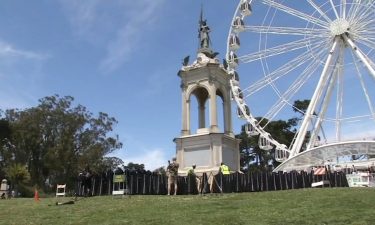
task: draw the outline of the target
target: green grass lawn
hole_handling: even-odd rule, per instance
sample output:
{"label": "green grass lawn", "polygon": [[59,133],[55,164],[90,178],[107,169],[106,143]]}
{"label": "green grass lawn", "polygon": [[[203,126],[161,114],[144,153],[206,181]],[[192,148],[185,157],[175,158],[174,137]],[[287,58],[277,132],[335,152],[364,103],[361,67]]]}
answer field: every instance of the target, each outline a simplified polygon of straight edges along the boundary
{"label": "green grass lawn", "polygon": [[[28,224],[163,224],[188,224],[192,225],[199,224],[289,224],[375,224],[375,189],[365,188],[360,189],[338,188],[327,188],[325,189],[307,189],[271,192],[243,193],[200,196],[196,195],[174,196],[143,196],[119,197],[113,198],[109,196],[85,198],[78,201],[71,205],[55,206],[56,198],[43,198],[37,203],[32,199],[20,199],[0,200],[0,224],[15,224],[19,225]],[[72,199],[64,198],[65,202]]]}

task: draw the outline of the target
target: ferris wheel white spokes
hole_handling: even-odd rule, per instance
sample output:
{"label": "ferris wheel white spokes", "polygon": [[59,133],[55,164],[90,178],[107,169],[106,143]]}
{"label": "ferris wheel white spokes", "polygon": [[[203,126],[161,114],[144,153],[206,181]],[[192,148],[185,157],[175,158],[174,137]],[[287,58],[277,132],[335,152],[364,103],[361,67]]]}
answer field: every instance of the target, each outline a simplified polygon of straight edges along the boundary
{"label": "ferris wheel white spokes", "polygon": [[[363,3],[357,4],[357,8],[356,10],[349,19],[353,22],[354,25],[359,24],[363,27],[365,25],[366,21],[371,21],[374,19],[368,19],[368,17],[374,12],[372,11],[371,11],[373,4],[374,6],[374,1],[367,1],[367,3],[361,2]],[[361,7],[363,7],[366,9],[361,11]]]}
{"label": "ferris wheel white spokes", "polygon": [[321,8],[312,0],[307,0],[308,3],[322,16],[325,20],[326,21],[330,23],[333,21],[321,10]]}
{"label": "ferris wheel white spokes", "polygon": [[271,122],[280,111],[287,105],[291,106],[289,103],[291,99],[304,84],[304,82],[308,80],[318,67],[318,63],[314,61],[313,62],[308,65],[308,66],[299,76],[288,89],[285,93],[279,95],[279,99],[263,117],[263,118],[267,118],[268,122],[265,126],[267,126],[269,122]]}
{"label": "ferris wheel white spokes", "polygon": [[[352,124],[363,124],[367,126],[374,125],[369,131],[375,138],[375,103],[375,88],[368,88],[375,83],[375,65],[373,60],[375,52],[375,2],[360,0],[308,0],[304,1],[296,0],[281,1],[277,0],[240,0],[234,15],[228,35],[227,58],[228,66],[227,71],[234,76],[231,82],[233,97],[237,104],[240,117],[248,121],[248,128],[245,129],[249,135],[260,134],[259,145],[266,150],[270,149],[268,144],[272,144],[275,148],[275,158],[280,161],[293,157],[305,149],[314,148],[322,135],[327,141],[340,142],[348,138]],[[293,143],[289,148],[285,145],[278,142],[266,130],[268,124],[274,120],[282,118],[287,108],[292,108],[294,100],[311,99]],[[241,86],[237,75],[243,73],[248,76],[241,76]],[[254,115],[262,117],[258,122]],[[363,122],[368,119],[372,119],[371,123]],[[294,111],[303,111],[294,107]],[[353,110],[351,104],[356,105]],[[310,138],[306,144],[306,137]]]}
{"label": "ferris wheel white spokes", "polygon": [[[375,41],[372,40],[368,38],[363,37],[358,35],[359,36],[355,36],[356,39],[358,43],[360,43],[364,45],[369,48],[375,48]],[[374,34],[375,36],[375,33]]]}
{"label": "ferris wheel white spokes", "polygon": [[254,53],[238,57],[239,61],[243,63],[247,63],[255,61],[260,59],[261,58],[265,58],[278,55],[283,54],[303,48],[304,48],[312,41],[309,39],[301,39],[303,40],[298,40],[293,42],[281,45],[264,50],[259,51]]}
{"label": "ferris wheel white spokes", "polygon": [[311,16],[302,12],[286,6],[273,0],[263,0],[263,4],[264,3],[268,5],[286,13],[297,17],[310,23],[312,23],[319,26],[324,28],[328,28],[329,27],[329,23],[316,18],[316,17]]}
{"label": "ferris wheel white spokes", "polygon": [[295,35],[305,36],[307,35],[311,37],[318,37],[323,38],[321,37],[326,37],[328,33],[326,29],[312,29],[308,28],[290,27],[279,27],[259,26],[244,26],[244,30],[243,31],[259,33],[265,33],[265,32],[274,34]]}
{"label": "ferris wheel white spokes", "polygon": [[374,107],[371,100],[370,96],[364,81],[363,76],[359,68],[361,67],[358,64],[358,62],[355,57],[352,51],[351,54],[353,61],[355,64],[355,68],[359,79],[361,84],[361,86],[364,91],[364,92],[369,109],[373,118],[375,119],[375,114]]}
{"label": "ferris wheel white spokes", "polygon": [[[306,51],[296,57],[287,64],[285,64],[275,70],[266,76],[257,81],[253,84],[243,90],[246,94],[246,97],[252,95],[266,86],[272,81],[276,81],[286,75],[290,74],[290,72],[309,61],[313,59],[313,57]],[[319,53],[323,53],[323,50],[320,52]]]}
{"label": "ferris wheel white spokes", "polygon": [[332,0],[330,0],[330,3],[335,14],[337,19],[341,18],[340,17],[336,9],[336,7]]}

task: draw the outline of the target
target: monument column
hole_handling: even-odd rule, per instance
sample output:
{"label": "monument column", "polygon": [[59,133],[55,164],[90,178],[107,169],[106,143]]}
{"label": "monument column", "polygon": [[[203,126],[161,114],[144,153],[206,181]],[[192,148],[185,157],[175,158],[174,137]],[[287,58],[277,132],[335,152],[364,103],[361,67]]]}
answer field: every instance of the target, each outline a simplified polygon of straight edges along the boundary
{"label": "monument column", "polygon": [[187,132],[189,136],[191,134],[190,119],[190,99],[186,99],[186,112],[187,128]]}
{"label": "monument column", "polygon": [[234,136],[233,132],[231,116],[231,107],[230,96],[229,94],[225,94],[223,102],[224,116],[224,122],[225,132],[226,134]]}
{"label": "monument column", "polygon": [[182,136],[189,135],[191,131],[190,130],[190,101],[191,100],[187,99],[186,90],[183,90],[182,95],[182,129],[181,134]]}
{"label": "monument column", "polygon": [[210,86],[209,92],[210,102],[210,130],[216,132],[214,131],[218,131],[217,113],[216,96],[216,89],[214,86]]}
{"label": "monument column", "polygon": [[204,100],[200,100],[199,103],[198,109],[199,113],[199,128],[205,128],[205,103],[204,105],[205,101]]}

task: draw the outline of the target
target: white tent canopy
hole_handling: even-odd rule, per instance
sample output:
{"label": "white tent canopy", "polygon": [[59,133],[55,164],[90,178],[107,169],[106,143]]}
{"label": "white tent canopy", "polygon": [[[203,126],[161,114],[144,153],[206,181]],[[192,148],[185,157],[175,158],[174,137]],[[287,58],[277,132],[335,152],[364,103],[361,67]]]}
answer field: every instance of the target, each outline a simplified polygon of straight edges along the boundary
{"label": "white tent canopy", "polygon": [[347,157],[351,157],[353,155],[375,155],[375,141],[349,141],[347,142],[335,143],[316,147],[304,152],[302,152],[280,164],[274,171],[276,172],[279,171],[304,170],[310,168],[308,167],[323,165],[327,162],[336,162],[337,158]]}

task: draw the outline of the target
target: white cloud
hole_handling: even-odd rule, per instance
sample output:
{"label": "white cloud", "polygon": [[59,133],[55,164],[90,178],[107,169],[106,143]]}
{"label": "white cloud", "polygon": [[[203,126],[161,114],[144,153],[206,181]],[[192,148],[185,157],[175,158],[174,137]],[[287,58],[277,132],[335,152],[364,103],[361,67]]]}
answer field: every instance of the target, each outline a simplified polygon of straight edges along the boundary
{"label": "white cloud", "polygon": [[18,108],[22,109],[30,106],[36,102],[35,94],[44,89],[40,87],[40,79],[43,75],[42,68],[45,61],[50,55],[21,49],[13,45],[2,40],[0,40],[0,77],[2,82],[0,82],[0,100],[1,98],[0,109]]}
{"label": "white cloud", "polygon": [[86,1],[66,0],[61,0],[60,3],[62,4],[64,11],[74,30],[78,35],[84,36],[91,32],[94,26],[97,19],[97,15],[96,9],[101,1],[95,0]]}
{"label": "white cloud", "polygon": [[163,1],[149,1],[137,1],[137,4],[134,4],[132,10],[136,12],[135,16],[130,17],[128,21],[119,29],[116,37],[109,45],[107,49],[107,54],[100,66],[101,70],[108,72],[112,71],[116,69],[131,58],[132,53],[134,53],[137,46],[142,43],[140,40],[143,35],[148,35],[148,32],[145,32],[145,28],[153,22],[157,18],[158,12]]}
{"label": "white cloud", "polygon": [[107,53],[105,57],[100,64],[100,69],[104,72],[110,72],[116,70],[120,65],[129,60],[137,44],[137,38],[138,33],[134,26],[128,24],[118,31],[117,38],[110,43],[107,48]]}
{"label": "white cloud", "polygon": [[133,156],[125,157],[124,161],[125,165],[131,162],[145,165],[146,170],[150,170],[152,171],[163,166],[166,166],[168,158],[167,158],[165,154],[165,150],[158,148],[154,149],[151,149],[142,151],[137,153],[137,156]]}
{"label": "white cloud", "polygon": [[3,58],[20,58],[34,60],[42,60],[47,58],[48,56],[44,54],[37,53],[35,52],[18,49],[13,46],[12,45],[1,40],[0,41],[0,57]]}
{"label": "white cloud", "polygon": [[160,147],[154,147],[159,145],[155,143],[150,147],[149,143],[145,143],[138,138],[134,133],[122,132],[120,130],[119,136],[121,141],[124,145],[123,149],[120,149],[110,154],[110,156],[118,157],[123,160],[126,166],[130,162],[141,164],[145,165],[146,170],[150,170],[152,171],[163,166],[166,166],[168,159],[170,159],[174,153],[170,151]]}
{"label": "white cloud", "polygon": [[150,25],[158,18],[161,13],[162,6],[166,0],[151,1],[149,0],[139,0],[135,1],[125,0],[115,0],[111,1],[97,0],[89,1],[61,0],[65,13],[76,33],[88,41],[93,43],[98,47],[104,47],[105,54],[99,64],[99,68],[102,72],[107,73],[114,71],[131,59],[132,55],[141,43],[143,37],[146,37],[150,33],[145,31],[151,27]]}

